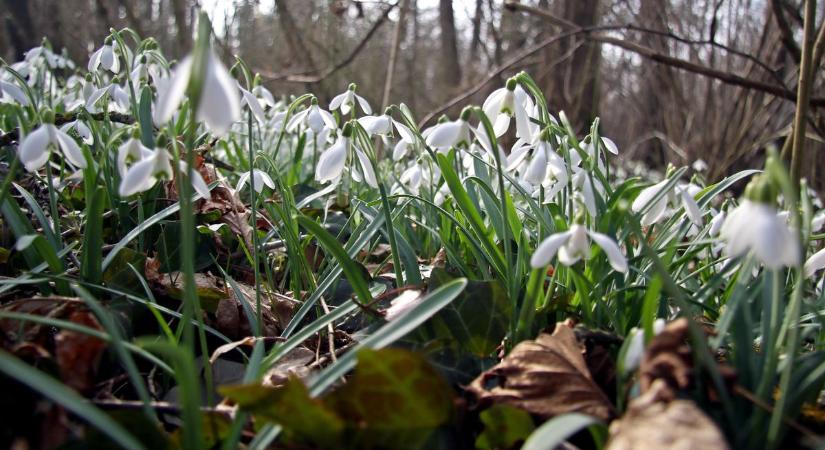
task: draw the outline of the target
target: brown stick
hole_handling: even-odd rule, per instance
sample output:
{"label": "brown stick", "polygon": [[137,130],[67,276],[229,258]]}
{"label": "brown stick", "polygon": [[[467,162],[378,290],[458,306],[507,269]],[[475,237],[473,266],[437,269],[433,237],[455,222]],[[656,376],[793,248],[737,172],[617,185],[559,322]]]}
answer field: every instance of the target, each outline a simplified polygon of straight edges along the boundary
{"label": "brown stick", "polygon": [[804,34],[798,87],[796,111],[794,120],[793,143],[791,158],[791,177],[797,184],[800,180],[801,166],[805,148],[805,135],[807,123],[807,117],[809,106],[808,100],[812,89],[814,71],[812,65],[815,34],[816,0],[805,0]]}

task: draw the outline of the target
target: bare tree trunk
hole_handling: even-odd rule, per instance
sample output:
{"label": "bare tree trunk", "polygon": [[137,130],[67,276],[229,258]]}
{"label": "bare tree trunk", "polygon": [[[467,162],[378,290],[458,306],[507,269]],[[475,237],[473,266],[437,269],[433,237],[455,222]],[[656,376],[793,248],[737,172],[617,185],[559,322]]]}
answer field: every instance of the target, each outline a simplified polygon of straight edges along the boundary
{"label": "bare tree trunk", "polygon": [[416,92],[417,92],[417,78],[416,69],[418,65],[419,26],[417,0],[409,0],[408,5],[411,21],[411,29],[409,35],[411,50],[406,62],[407,82],[407,87],[410,94],[408,98],[409,105],[413,111],[417,111],[418,103]]}
{"label": "bare tree trunk", "polygon": [[390,52],[382,99],[382,111],[388,106],[391,93],[392,87],[398,52],[401,41],[402,32],[409,1],[407,0],[399,0],[401,1],[399,17],[395,27]]}
{"label": "bare tree trunk", "polygon": [[481,44],[481,29],[483,10],[483,0],[476,0],[474,16],[472,22],[473,30],[470,51],[470,60],[475,61],[477,57],[479,48]]}
{"label": "bare tree trunk", "polygon": [[192,34],[191,28],[187,22],[188,11],[189,7],[188,0],[172,0],[173,11],[177,32],[176,40],[177,50],[180,57],[188,53],[191,48]]}
{"label": "bare tree trunk", "polygon": [[457,35],[455,25],[452,2],[451,0],[440,0],[439,5],[439,20],[441,35],[441,57],[443,65],[442,79],[445,84],[450,87],[455,87],[459,85],[461,81],[461,71],[458,54]]}
{"label": "bare tree trunk", "polygon": [[5,26],[9,36],[14,55],[17,60],[21,60],[27,50],[37,45],[38,41],[32,35],[34,28],[27,0],[4,0],[5,9],[11,14],[5,18]]}

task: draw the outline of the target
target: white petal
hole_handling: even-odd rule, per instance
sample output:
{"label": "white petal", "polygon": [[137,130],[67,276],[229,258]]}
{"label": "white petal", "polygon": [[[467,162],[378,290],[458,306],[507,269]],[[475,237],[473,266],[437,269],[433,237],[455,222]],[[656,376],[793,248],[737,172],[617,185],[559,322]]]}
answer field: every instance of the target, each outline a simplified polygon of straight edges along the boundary
{"label": "white petal", "polygon": [[393,151],[392,158],[394,161],[398,161],[402,159],[407,155],[410,144],[401,139],[395,146]]}
{"label": "white petal", "polygon": [[46,126],[41,126],[23,138],[18,149],[20,160],[28,171],[32,172],[37,170],[43,166],[48,160],[49,156],[48,146],[50,142],[50,137],[49,132]]}
{"label": "white petal", "polygon": [[506,133],[509,127],[511,120],[510,116],[506,114],[498,114],[494,120],[493,127],[494,133],[496,137],[500,137]]}
{"label": "white petal", "polygon": [[235,187],[235,191],[237,192],[241,190],[245,184],[249,181],[250,176],[250,172],[243,172],[240,176],[237,183]]}
{"label": "white petal", "polygon": [[427,138],[426,142],[430,146],[438,148],[444,148],[452,146],[456,144],[461,133],[462,129],[462,125],[461,121],[453,121],[440,124],[435,126]]}
{"label": "white petal", "polygon": [[64,132],[55,127],[54,131],[56,139],[66,159],[75,166],[81,168],[86,168],[87,163],[82,151],[74,139]]}
{"label": "white petal", "polygon": [[250,92],[242,88],[241,87],[242,96],[243,94],[244,101],[249,107],[254,116],[258,122],[262,124],[265,123],[265,115],[263,109],[255,96]]}
{"label": "white petal", "polygon": [[609,236],[590,230],[589,235],[605,253],[607,256],[610,264],[616,271],[624,273],[628,270],[627,260],[616,243]]}
{"label": "white petal", "polygon": [[354,96],[358,102],[365,114],[370,115],[372,114],[372,109],[367,101],[362,97],[356,94],[354,94]]}
{"label": "white petal", "polygon": [[151,157],[138,162],[129,168],[121,181],[118,194],[122,197],[127,197],[150,189],[157,181],[153,174],[155,163]]}
{"label": "white petal", "polygon": [[210,191],[208,186],[200,173],[196,170],[190,170],[190,176],[191,182],[193,187],[200,197],[206,199],[210,199],[211,197]]}
{"label": "white petal", "polygon": [[610,139],[605,137],[601,137],[602,143],[603,143],[605,148],[611,153],[615,155],[618,155],[618,148],[616,144]]}
{"label": "white petal", "polygon": [[233,123],[239,120],[241,116],[240,103],[235,81],[214,53],[210,52],[208,66],[197,114],[197,121],[203,121],[216,135],[224,135],[229,129]]}
{"label": "white petal", "polygon": [[812,277],[816,271],[820,270],[825,267],[825,248],[820,250],[811,256],[805,263],[804,268],[806,277]]}
{"label": "white petal", "polygon": [[571,231],[567,231],[554,234],[546,238],[536,249],[531,258],[530,263],[531,267],[535,269],[542,268],[548,266],[560,248],[570,237]]}
{"label": "white petal", "polygon": [[[348,92],[343,92],[345,93],[340,94],[333,98],[329,105],[329,109],[331,110],[335,110],[340,108],[341,107],[348,96]],[[343,114],[347,114],[346,113],[342,111]]]}
{"label": "white petal", "polygon": [[378,188],[378,184],[376,175],[371,162],[365,153],[358,149],[356,149],[355,152],[358,158],[366,181],[368,185],[374,188]]}
{"label": "white petal", "polygon": [[347,147],[348,143],[346,138],[342,138],[320,156],[316,170],[316,181],[323,183],[337,179],[341,174],[345,164],[347,152]]}
{"label": "white petal", "polygon": [[534,185],[539,185],[545,180],[547,169],[547,161],[545,153],[541,148],[534,149],[534,155],[527,168],[524,174],[524,180]]}
{"label": "white petal", "polygon": [[702,214],[700,209],[693,197],[689,194],[687,190],[681,190],[681,197],[683,205],[688,216],[693,223],[698,226],[702,226]]}
{"label": "white petal", "polygon": [[153,115],[153,121],[156,126],[160,127],[164,125],[171,119],[183,100],[186,90],[188,86],[193,62],[191,56],[188,56],[179,62],[174,71],[171,80],[168,81],[168,85],[163,88],[158,90],[158,97],[156,106]]}
{"label": "white petal", "polygon": [[632,211],[637,213],[641,211],[646,207],[651,205],[648,205],[666,184],[667,180],[657,183],[642,190],[633,202],[631,207]]}
{"label": "white petal", "polygon": [[[101,56],[103,50],[103,46],[93,53],[90,57],[89,62],[87,66],[88,72],[92,72],[96,71],[100,64]],[[27,56],[28,59],[28,53]]]}
{"label": "white petal", "polygon": [[391,119],[385,115],[380,116],[365,116],[358,119],[359,124],[365,129],[370,136],[377,134],[386,134],[390,132],[392,124]]}
{"label": "white petal", "polygon": [[0,94],[7,95],[16,101],[20,104],[24,106],[29,106],[29,101],[22,89],[16,85],[11,83],[0,81]]}
{"label": "white petal", "polygon": [[392,120],[392,124],[394,125],[400,136],[402,141],[406,141],[408,143],[414,143],[416,138],[412,131],[406,126],[398,121]]}

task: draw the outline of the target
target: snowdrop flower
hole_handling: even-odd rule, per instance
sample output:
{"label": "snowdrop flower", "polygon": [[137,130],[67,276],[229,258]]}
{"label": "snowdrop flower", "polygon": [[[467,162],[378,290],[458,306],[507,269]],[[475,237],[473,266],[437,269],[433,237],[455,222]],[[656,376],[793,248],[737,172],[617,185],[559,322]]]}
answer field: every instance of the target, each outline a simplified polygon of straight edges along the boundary
{"label": "snowdrop flower", "polygon": [[107,39],[109,42],[104,45],[93,53],[90,58],[88,65],[89,72],[96,72],[101,67],[108,70],[113,73],[117,74],[120,69],[120,62],[117,53],[114,48],[110,43],[112,39]]}
{"label": "snowdrop flower", "polygon": [[825,268],[825,248],[815,253],[805,262],[804,267],[805,277],[811,277],[819,270]]}
{"label": "snowdrop flower", "polygon": [[[775,208],[757,200],[746,198],[737,208],[730,212],[721,227],[720,236],[727,244],[725,250],[729,257],[736,257],[750,252],[769,269],[778,269],[783,266],[795,266],[801,262],[799,243],[795,232],[791,230],[784,220],[778,216]],[[746,192],[753,191],[754,182],[765,179],[760,177],[751,182]]]}
{"label": "snowdrop flower", "polygon": [[242,104],[248,105],[253,115],[260,124],[262,124],[266,122],[265,114],[263,108],[255,95],[251,92],[238,85],[238,87],[242,94]]}
{"label": "snowdrop flower", "polygon": [[29,100],[21,88],[14,84],[0,80],[0,102],[7,103],[13,100],[23,106],[29,106]]}
{"label": "snowdrop flower", "polygon": [[83,122],[78,120],[73,120],[75,121],[68,122],[61,126],[60,130],[68,133],[68,131],[73,130],[80,136],[84,143],[90,145],[94,143],[94,137],[92,134],[90,129]]}
{"label": "snowdrop flower", "polygon": [[[240,120],[241,112],[240,100],[236,82],[211,49],[207,53],[202,91],[196,114],[196,120],[205,123],[216,135],[222,135],[226,133],[234,122]],[[153,118],[155,125],[160,126],[169,121],[182,102],[191,78],[193,61],[191,55],[183,59],[175,69],[170,81],[163,91],[158,93],[158,103],[155,109]]]}
{"label": "snowdrop flower", "polygon": [[276,103],[272,94],[268,89],[261,85],[257,85],[252,89],[252,93],[262,101],[266,105],[272,108],[276,108]]}
{"label": "snowdrop flower", "polygon": [[569,267],[582,259],[589,259],[591,255],[590,248],[590,241],[588,237],[597,243],[605,253],[611,266],[617,271],[623,273],[628,270],[627,261],[616,243],[607,235],[588,230],[580,224],[575,224],[567,231],[556,233],[546,238],[537,248],[530,260],[531,268],[538,269],[548,266],[557,253],[559,262]]}
{"label": "snowdrop flower", "polygon": [[136,135],[134,135],[125,141],[118,149],[117,162],[117,166],[121,175],[124,176],[127,170],[127,163],[139,161],[152,155],[152,150],[144,146]]}
{"label": "snowdrop flower", "polygon": [[287,130],[294,131],[298,126],[302,124],[310,129],[317,134],[321,133],[326,128],[332,130],[337,129],[337,124],[331,113],[319,107],[317,98],[312,97],[310,106],[294,115],[289,121],[287,125]]}
{"label": "snowdrop flower", "polygon": [[275,190],[275,184],[269,175],[266,172],[256,169],[251,170],[252,176],[250,177],[250,172],[245,172],[241,175],[235,188],[236,193],[241,190],[249,181],[252,177],[252,185],[256,192],[260,194],[263,189],[264,184],[271,189]]}
{"label": "snowdrop flower", "polygon": [[[642,190],[632,204],[631,208],[634,214],[646,210],[641,219],[642,226],[649,226],[658,222],[667,217],[670,213],[669,206],[676,203],[678,197],[687,215],[695,225],[701,226],[702,222],[702,213],[687,186],[682,186],[672,185],[665,193],[665,190],[670,180],[666,179],[662,181]],[[650,203],[657,195],[661,195],[659,199],[651,205]]]}
{"label": "snowdrop flower", "polygon": [[426,131],[425,141],[430,147],[434,147],[440,151],[445,151],[452,147],[454,147],[463,142],[469,145],[470,141],[471,126],[468,121],[470,110],[465,108],[458,120],[440,123],[431,128]]}
{"label": "snowdrop flower", "polygon": [[[623,366],[625,372],[629,372],[635,370],[639,365],[643,356],[645,348],[644,335],[644,330],[636,328],[632,328],[629,339],[630,339],[624,358],[624,362]],[[653,322],[653,335],[655,336],[661,333],[665,327],[665,323],[664,319],[658,318]]]}
{"label": "snowdrop flower", "polygon": [[86,102],[86,108],[91,112],[96,110],[95,105],[106,95],[115,102],[115,104],[120,111],[128,111],[130,104],[130,100],[129,96],[123,88],[118,84],[116,78],[111,84],[96,90],[89,96]]}
{"label": "snowdrop flower", "polygon": [[324,183],[333,181],[339,179],[343,171],[347,157],[349,142],[349,137],[342,136],[328,149],[320,156],[316,170],[315,178],[317,182]]}
{"label": "snowdrop flower", "polygon": [[372,110],[368,102],[362,97],[355,93],[357,87],[353,82],[348,87],[347,91],[334,97],[330,103],[329,108],[331,110],[339,109],[342,115],[347,115],[354,108],[356,101],[364,113],[368,115],[372,115]]}
{"label": "snowdrop flower", "polygon": [[693,162],[691,166],[695,172],[703,172],[707,170],[708,169],[708,165],[707,164],[704,160],[700,158]]}
{"label": "snowdrop flower", "polygon": [[[50,153],[50,145],[58,147],[68,162],[75,167],[86,168],[86,160],[80,148],[71,136],[57,128],[50,120],[46,120],[43,124],[22,139],[18,150],[20,159],[28,171],[33,172],[41,168],[48,161]],[[47,112],[44,116],[51,115]]]}
{"label": "snowdrop flower", "polygon": [[[119,196],[126,197],[151,189],[160,178],[167,179],[173,179],[173,170],[169,153],[164,147],[159,147],[127,170],[121,181],[119,188]],[[190,179],[195,190],[201,197],[207,198],[211,196],[208,185],[197,170],[189,170]],[[180,166],[180,173],[186,173],[186,164],[181,161]]]}
{"label": "snowdrop flower", "polygon": [[533,104],[529,96],[517,82],[516,78],[511,78],[506,82],[506,87],[497,89],[490,94],[483,104],[482,108],[485,114],[492,123],[495,135],[499,137],[506,133],[509,128],[511,118],[515,116],[517,136],[528,141],[532,140],[532,136],[528,114],[528,110],[532,110]]}

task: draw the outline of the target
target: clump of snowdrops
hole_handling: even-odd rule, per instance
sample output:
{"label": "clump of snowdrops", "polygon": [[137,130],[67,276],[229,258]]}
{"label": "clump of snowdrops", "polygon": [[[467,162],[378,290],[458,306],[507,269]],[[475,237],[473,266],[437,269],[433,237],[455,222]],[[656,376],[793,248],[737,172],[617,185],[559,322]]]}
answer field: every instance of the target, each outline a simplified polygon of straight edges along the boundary
{"label": "clump of snowdrops", "polygon": [[[390,253],[373,274],[391,280],[392,288],[426,285],[436,258],[449,271],[468,280],[494,280],[506,293],[505,333],[496,337],[509,348],[559,320],[574,317],[586,326],[628,338],[617,356],[620,381],[631,379],[647,343],[665,323],[679,316],[702,319],[714,332],[709,339],[692,321],[696,368],[717,391],[722,405],[716,417],[734,446],[780,445],[787,430],[786,418],[797,416],[804,401],[815,398],[823,383],[822,274],[825,250],[819,250],[824,218],[816,194],[789,179],[781,161],[769,153],[765,165],[708,184],[700,170],[672,167],[653,179],[624,176],[616,161],[622,149],[601,133],[598,119],[586,130],[575,130],[562,113],[551,110],[553,92],[543,93],[526,73],[517,73],[479,105],[422,126],[403,103],[376,112],[353,83],[327,105],[313,95],[275,96],[240,59],[229,65],[210,45],[208,20],[202,20],[194,53],[171,65],[152,39],[142,39],[130,30],[113,31],[83,70],[45,44],[0,71],[0,127],[4,134],[3,158],[9,166],[0,191],[4,227],[10,228],[26,266],[0,282],[3,293],[25,285],[42,293],[78,296],[98,308],[110,294],[104,275],[122,252],[158,252],[147,236],[165,220],[179,216],[182,307],[177,315],[157,317],[162,323],[178,317],[176,330],[161,338],[136,340],[137,349],[119,353],[142,401],[149,397],[131,358],[164,358],[182,389],[185,422],[198,422],[199,396],[191,360],[210,355],[195,278],[196,234],[214,232],[198,208],[220,188],[248,207],[242,256],[254,270],[255,297],[250,299],[255,334],[262,336],[261,293],[291,293],[302,302],[270,351],[257,343],[244,375],[246,382],[258,379],[299,341],[357,312],[356,305],[368,305],[387,287],[359,276],[358,251],[387,245]],[[464,285],[459,283],[428,297],[410,295],[387,314],[386,330],[410,330],[438,312]],[[9,355],[3,352],[0,370],[58,401],[74,398]],[[88,405],[73,410],[126,447],[135,443],[133,436]],[[715,357],[720,352],[737,372],[739,385],[770,409],[760,409],[732,393],[722,381]],[[343,274],[352,288],[352,298],[307,321]],[[310,388],[322,393],[351,362],[322,371]],[[303,256],[314,240],[325,249],[320,270]],[[19,184],[28,177],[46,193],[42,206]],[[190,444],[202,442],[202,430],[191,425],[182,439]],[[256,438],[263,444],[277,438],[277,428],[267,427]],[[272,247],[287,256],[276,278]],[[152,308],[151,295],[134,293],[128,299]],[[134,345],[113,329],[105,330],[115,343]],[[178,197],[167,203],[170,181]],[[436,307],[431,296],[442,295]]]}

